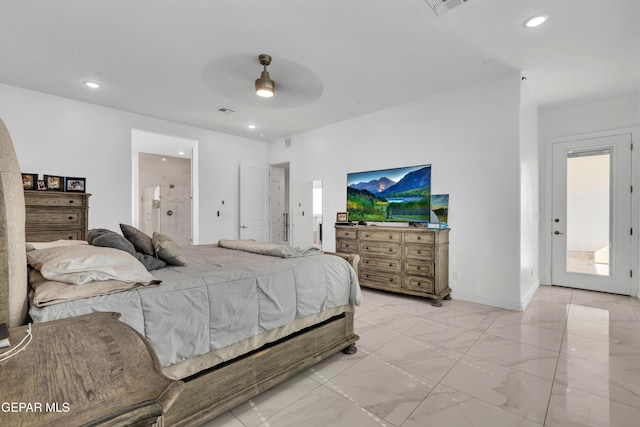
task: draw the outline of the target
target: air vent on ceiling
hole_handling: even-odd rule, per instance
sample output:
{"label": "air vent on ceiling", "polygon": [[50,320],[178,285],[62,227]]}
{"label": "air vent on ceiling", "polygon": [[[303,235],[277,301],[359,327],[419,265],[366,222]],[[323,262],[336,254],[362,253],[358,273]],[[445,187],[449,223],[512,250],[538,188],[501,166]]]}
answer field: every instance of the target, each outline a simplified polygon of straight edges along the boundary
{"label": "air vent on ceiling", "polygon": [[222,107],[218,109],[218,111],[226,114],[230,114],[235,113],[235,110],[229,108],[223,107]]}
{"label": "air vent on ceiling", "polygon": [[431,7],[435,13],[439,16],[456,7],[471,0],[425,0]]}

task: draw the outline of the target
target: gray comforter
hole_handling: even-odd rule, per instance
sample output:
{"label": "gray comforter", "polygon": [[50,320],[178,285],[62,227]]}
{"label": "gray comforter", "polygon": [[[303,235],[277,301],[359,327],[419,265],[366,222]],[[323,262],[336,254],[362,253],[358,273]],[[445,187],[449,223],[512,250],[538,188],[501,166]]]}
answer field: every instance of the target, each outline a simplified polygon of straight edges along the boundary
{"label": "gray comforter", "polygon": [[117,293],[70,301],[45,307],[32,307],[29,314],[36,323],[98,311],[114,311],[122,314],[121,319],[147,338],[157,353],[162,366],[167,366],[197,355],[203,354],[282,326],[293,320],[315,314],[327,309],[349,304],[359,304],[361,296],[355,272],[345,260],[331,255],[319,255],[286,259],[221,248],[213,245],[182,247],[188,261],[188,267],[170,267],[153,271],[153,275],[163,282],[159,285],[147,286]]}

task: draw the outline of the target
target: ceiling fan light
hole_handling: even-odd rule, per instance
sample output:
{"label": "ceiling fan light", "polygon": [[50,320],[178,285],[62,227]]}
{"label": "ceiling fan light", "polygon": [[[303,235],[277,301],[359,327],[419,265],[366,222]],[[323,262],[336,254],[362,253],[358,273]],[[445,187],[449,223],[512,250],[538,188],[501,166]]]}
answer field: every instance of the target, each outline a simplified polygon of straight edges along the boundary
{"label": "ceiling fan light", "polygon": [[260,78],[255,80],[255,88],[257,96],[266,97],[272,97],[274,93],[275,85],[274,81],[270,79],[269,73],[266,71],[262,71]]}
{"label": "ceiling fan light", "polygon": [[271,56],[266,54],[261,54],[258,58],[260,63],[264,68],[259,79],[256,79],[255,84],[255,88],[257,96],[266,97],[271,97],[274,95],[275,83],[270,77],[266,67],[271,64]]}

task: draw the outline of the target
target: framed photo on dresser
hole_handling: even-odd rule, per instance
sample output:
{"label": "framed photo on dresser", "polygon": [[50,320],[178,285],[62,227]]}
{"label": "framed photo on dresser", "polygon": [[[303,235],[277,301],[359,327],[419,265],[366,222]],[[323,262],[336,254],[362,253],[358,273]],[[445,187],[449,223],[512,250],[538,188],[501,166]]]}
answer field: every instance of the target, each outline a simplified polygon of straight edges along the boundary
{"label": "framed photo on dresser", "polygon": [[77,192],[86,193],[86,178],[66,177],[65,180],[65,192]]}
{"label": "framed photo on dresser", "polygon": [[22,173],[22,177],[23,187],[24,190],[34,190],[37,188],[38,174],[34,174]]}
{"label": "framed photo on dresser", "polygon": [[63,185],[64,181],[64,178],[60,176],[44,175],[44,179],[47,190],[52,191],[63,191],[64,187]]}

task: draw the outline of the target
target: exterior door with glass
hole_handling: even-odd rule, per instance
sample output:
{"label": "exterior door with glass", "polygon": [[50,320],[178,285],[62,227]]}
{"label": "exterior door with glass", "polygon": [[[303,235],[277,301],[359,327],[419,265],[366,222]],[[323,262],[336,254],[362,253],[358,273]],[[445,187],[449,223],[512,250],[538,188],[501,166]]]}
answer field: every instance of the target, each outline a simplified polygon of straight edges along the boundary
{"label": "exterior door with glass", "polygon": [[616,135],[564,141],[553,143],[552,154],[552,284],[577,288],[629,295],[631,288],[631,134]]}

